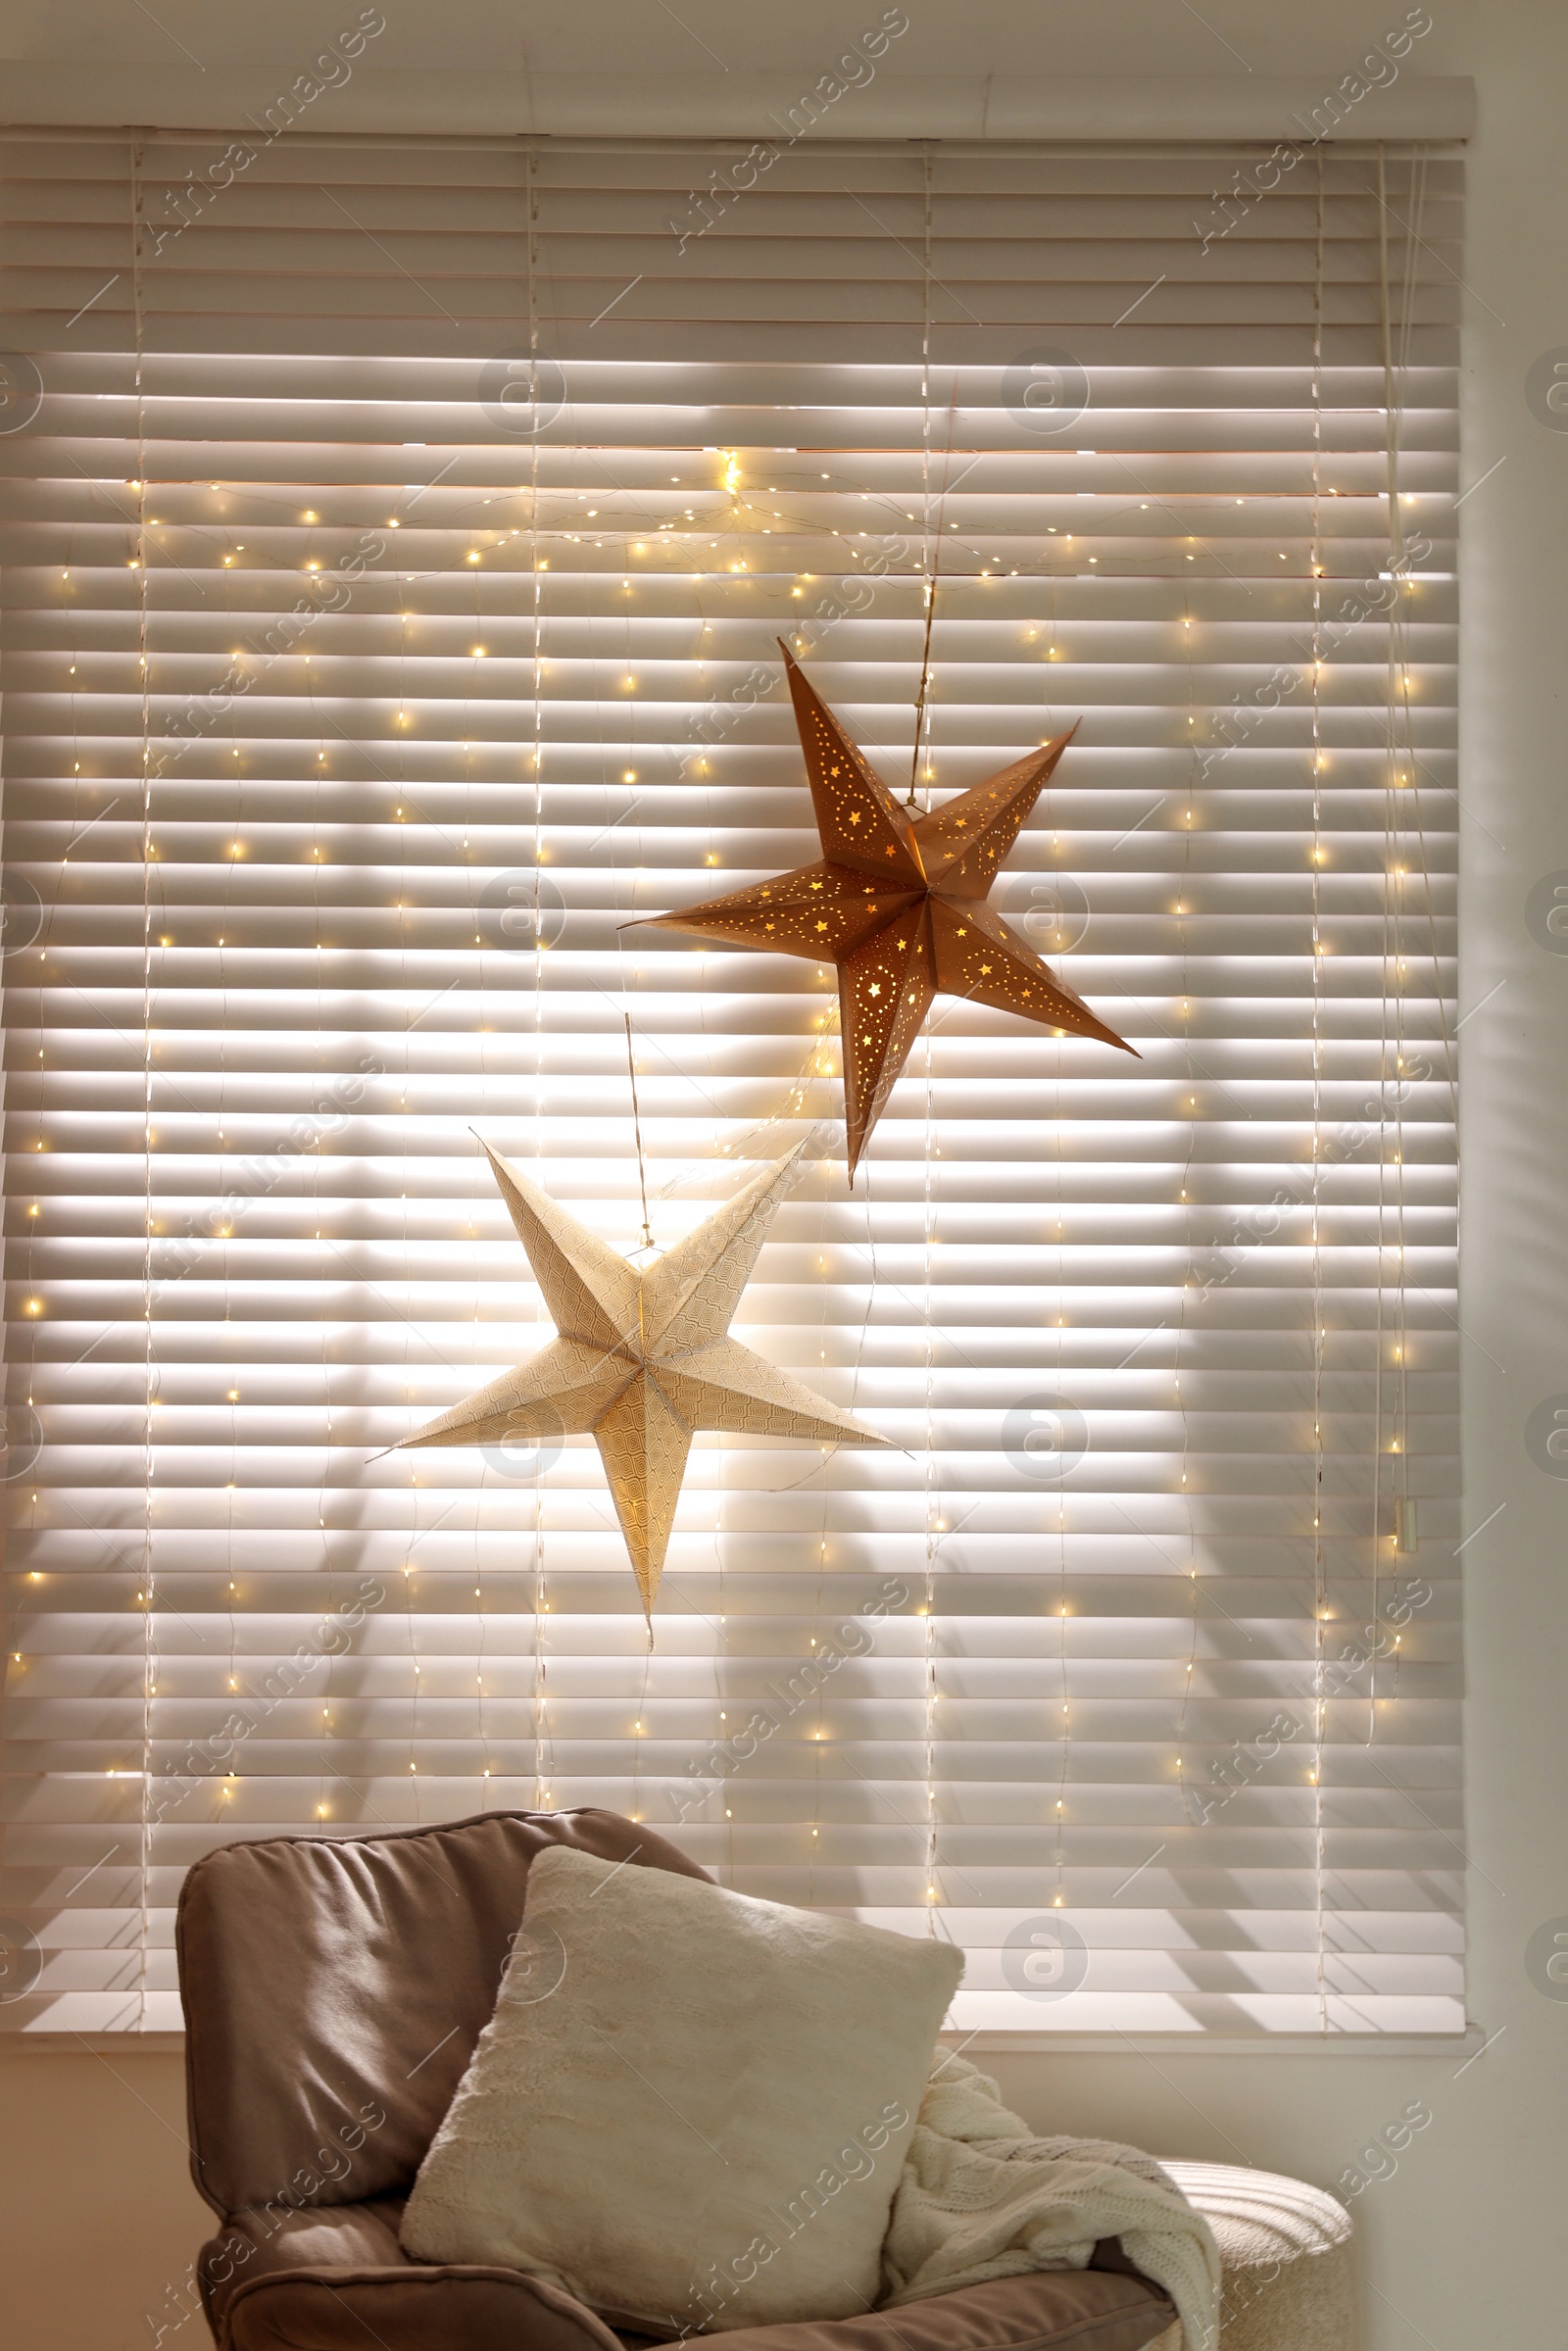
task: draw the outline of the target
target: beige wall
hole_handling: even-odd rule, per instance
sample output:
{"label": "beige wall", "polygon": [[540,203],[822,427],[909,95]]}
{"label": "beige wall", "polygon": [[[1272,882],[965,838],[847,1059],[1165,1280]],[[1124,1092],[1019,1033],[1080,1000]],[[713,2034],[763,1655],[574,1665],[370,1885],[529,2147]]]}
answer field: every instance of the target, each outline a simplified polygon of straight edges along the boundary
{"label": "beige wall", "polygon": [[[0,2058],[0,2338],[11,2351],[152,2351],[155,2334],[144,2314],[172,2315],[166,2291],[178,2288],[203,2236],[206,2212],[186,2170],[183,2064],[179,2055],[118,2053],[104,2058],[83,2054]],[[181,2351],[211,2351],[204,2323],[194,2321],[164,2340]]]}
{"label": "beige wall", "polygon": [[[1568,12],[1555,0],[1432,0],[1424,71],[1477,76],[1481,119],[1472,161],[1464,480],[1505,461],[1465,506],[1463,720],[1465,825],[1463,1004],[1483,1006],[1465,1032],[1464,1358],[1470,1524],[1507,1507],[1468,1551],[1471,2012],[1497,2040],[1477,2061],[1370,2055],[1016,2058],[1002,2068],[1005,2092],[1038,2126],[1130,2138],[1153,2149],[1294,2170],[1331,2186],[1370,2134],[1419,2093],[1435,2117],[1388,2179],[1358,2198],[1366,2337],[1372,2351],[1559,2351],[1565,2337],[1558,2253],[1568,2170],[1568,2003],[1545,1999],[1525,1977],[1524,1947],[1537,1925],[1568,1913],[1568,1826],[1561,1729],[1568,1656],[1568,1489],[1532,1468],[1521,1438],[1535,1402],[1567,1387],[1568,962],[1533,945],[1522,916],[1531,883],[1568,864],[1568,434],[1544,429],[1524,406],[1523,375],[1540,352],[1568,344]],[[180,2066],[172,2055],[43,2055],[0,2062],[0,2295],[8,2351],[145,2351],[202,2235],[203,2212],[185,2174]],[[1365,41],[1400,20],[1404,0],[1204,0],[1201,18],[1171,0],[910,0],[905,70],[933,74],[1011,70],[1241,74],[1200,19],[1245,51],[1259,73],[1340,76]],[[737,55],[753,37],[767,63],[790,64],[875,9],[689,0],[683,9]],[[461,52],[465,23],[603,33],[612,0],[581,0],[577,9],[456,0],[427,13],[388,0],[384,59],[416,34],[441,36],[443,69]],[[52,12],[0,0],[0,56],[27,26],[63,56],[101,19],[130,43],[159,35],[120,0]],[[163,0],[159,15],[200,50],[204,26],[245,21],[283,50],[320,10],[240,11],[235,0]],[[164,2341],[188,2351],[206,2338],[195,2320]]]}

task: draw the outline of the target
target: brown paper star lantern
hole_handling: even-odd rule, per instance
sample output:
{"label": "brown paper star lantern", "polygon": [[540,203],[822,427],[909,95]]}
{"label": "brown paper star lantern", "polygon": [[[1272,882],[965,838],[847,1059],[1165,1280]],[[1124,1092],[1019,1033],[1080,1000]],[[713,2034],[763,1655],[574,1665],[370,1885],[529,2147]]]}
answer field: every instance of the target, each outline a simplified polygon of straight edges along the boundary
{"label": "brown paper star lantern", "polygon": [[652,926],[737,946],[759,947],[836,964],[839,978],[850,1181],[936,994],[956,995],[1133,1053],[985,902],[997,874],[1069,741],[1066,733],[932,812],[906,814],[782,647],[824,857],[820,861],[688,910],[648,918]]}
{"label": "brown paper star lantern", "polygon": [[727,1329],[804,1144],[751,1180],[731,1200],[646,1269],[632,1265],[487,1145],[489,1162],[560,1336],[523,1364],[505,1373],[393,1448],[482,1445],[590,1432],[597,1444],[647,1613],[657,1592],[693,1435],[700,1430],[829,1444],[889,1442],[733,1338]]}

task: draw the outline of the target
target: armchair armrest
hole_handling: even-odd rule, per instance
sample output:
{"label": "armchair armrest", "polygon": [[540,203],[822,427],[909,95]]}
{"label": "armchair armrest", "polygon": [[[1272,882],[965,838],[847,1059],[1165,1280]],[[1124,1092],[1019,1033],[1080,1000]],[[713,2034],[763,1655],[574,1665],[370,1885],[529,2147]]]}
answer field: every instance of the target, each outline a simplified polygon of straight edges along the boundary
{"label": "armchair armrest", "polygon": [[616,2337],[590,2310],[548,2282],[506,2269],[475,2265],[430,2265],[410,2261],[396,2237],[402,2199],[386,2199],[367,2204],[237,2213],[202,2252],[197,2269],[204,2302],[219,2351],[622,2351]]}
{"label": "armchair armrest", "polygon": [[1034,2272],[987,2281],[850,2319],[738,2329],[716,2336],[724,2351],[1148,2351],[1175,2318],[1171,2302],[1130,2269],[1121,2275],[1095,2269]]}

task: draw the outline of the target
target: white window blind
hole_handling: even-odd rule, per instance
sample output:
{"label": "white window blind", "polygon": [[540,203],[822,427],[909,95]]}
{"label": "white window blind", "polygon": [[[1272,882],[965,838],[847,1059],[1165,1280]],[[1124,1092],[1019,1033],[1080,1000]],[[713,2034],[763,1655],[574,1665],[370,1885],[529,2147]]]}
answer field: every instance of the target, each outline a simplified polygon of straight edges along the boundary
{"label": "white window blind", "polygon": [[[956,1938],[971,1955],[955,2017],[965,2030],[1428,2033],[1461,2026],[1453,1160],[1454,572],[1459,164],[1442,151],[857,145],[846,135],[725,147],[278,137],[9,139],[5,480],[6,1816],[11,2026],[135,2030],[178,2022],[170,1924],[182,1870],[226,1838],[427,1822],[497,1806],[611,1805],[662,1830],[736,1888]],[[885,1453],[697,1440],[649,1642],[594,1445],[387,1456],[384,1448],[551,1336],[472,1128],[625,1250],[642,1239],[624,1018],[630,1016],[654,1241],[666,1247],[771,1154],[812,1138],[734,1328],[895,1442]],[[993,899],[1143,1058],[940,999],[848,1194],[832,969],[620,927],[816,856],[778,636],[895,788],[933,804],[1082,721]]]}

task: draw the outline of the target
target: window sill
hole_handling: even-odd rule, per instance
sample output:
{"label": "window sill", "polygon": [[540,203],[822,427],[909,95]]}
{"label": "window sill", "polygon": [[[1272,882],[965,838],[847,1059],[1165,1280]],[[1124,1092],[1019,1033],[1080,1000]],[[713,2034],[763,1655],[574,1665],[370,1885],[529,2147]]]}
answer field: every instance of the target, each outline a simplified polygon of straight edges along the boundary
{"label": "window sill", "polygon": [[1364,2057],[1456,2056],[1467,2060],[1489,2044],[1484,2027],[1471,2022],[1461,2033],[1294,2033],[1221,2034],[1190,2032],[1136,2033],[1012,2030],[982,2030],[967,2037],[943,2034],[943,2043],[969,2056],[1009,2054],[1191,2056]]}
{"label": "window sill", "polygon": [[[1137,2034],[984,2030],[967,2036],[943,2034],[943,2044],[970,2056],[1034,2055],[1205,2057],[1456,2057],[1468,2063],[1491,2043],[1480,2024],[1470,2024],[1463,2033],[1402,2034],[1206,2034],[1201,2032]],[[0,2050],[9,2056],[81,2054],[180,2054],[184,2049],[183,2032],[65,2033],[42,2031],[0,2035]]]}

